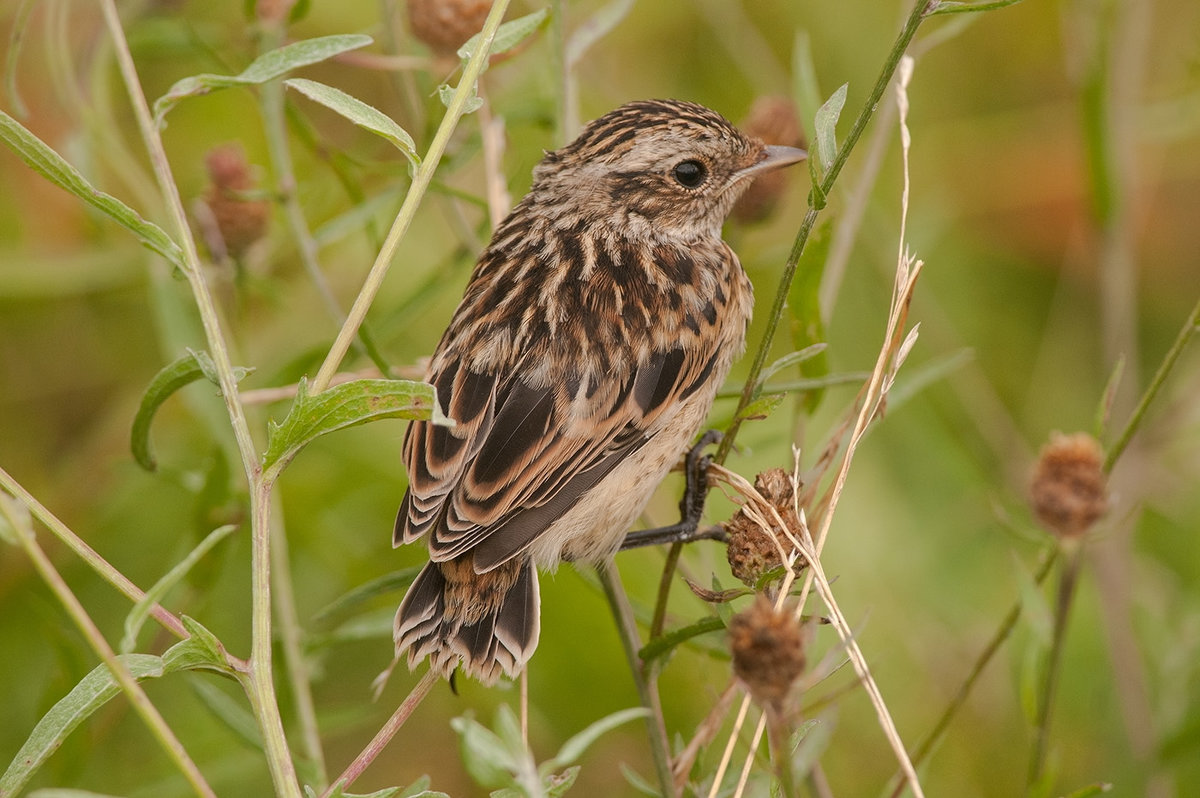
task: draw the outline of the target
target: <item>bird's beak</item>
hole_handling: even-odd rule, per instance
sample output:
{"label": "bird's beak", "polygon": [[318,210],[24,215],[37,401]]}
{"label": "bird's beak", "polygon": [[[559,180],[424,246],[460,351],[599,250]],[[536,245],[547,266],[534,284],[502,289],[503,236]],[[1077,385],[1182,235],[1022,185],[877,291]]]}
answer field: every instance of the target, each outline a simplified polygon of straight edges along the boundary
{"label": "bird's beak", "polygon": [[738,171],[738,177],[754,176],[760,173],[796,163],[807,158],[807,151],[794,147],[775,145],[764,146],[764,157],[756,163]]}

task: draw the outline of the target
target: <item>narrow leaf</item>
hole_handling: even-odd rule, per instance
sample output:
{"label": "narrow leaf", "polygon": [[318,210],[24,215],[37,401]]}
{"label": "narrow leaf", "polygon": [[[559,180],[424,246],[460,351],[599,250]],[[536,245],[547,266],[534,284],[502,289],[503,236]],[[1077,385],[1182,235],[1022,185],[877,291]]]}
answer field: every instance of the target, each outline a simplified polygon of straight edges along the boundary
{"label": "narrow leaf", "polygon": [[234,733],[235,736],[253,748],[262,749],[262,739],[258,724],[253,715],[247,707],[214,684],[211,679],[207,680],[199,677],[189,679],[190,685],[209,712]]}
{"label": "narrow leaf", "polygon": [[568,68],[578,63],[589,48],[614,29],[628,14],[633,8],[634,0],[612,0],[585,20],[576,26],[565,46],[563,58]]}
{"label": "narrow leaf", "polygon": [[339,54],[366,46],[372,42],[371,37],[359,34],[347,34],[321,37],[296,42],[262,54],[237,76],[204,74],[184,78],[176,82],[168,91],[154,103],[155,120],[160,123],[165,115],[180,101],[188,97],[203,95],[215,90],[236,86],[262,84],[278,78],[292,70],[326,60]]}
{"label": "narrow leaf", "polygon": [[131,208],[116,198],[95,188],[82,174],[56,152],[10,116],[0,110],[0,139],[31,168],[55,184],[71,193],[133,233],[144,246],[161,255],[178,268],[186,268],[181,249],[161,228],[143,218]]}
{"label": "narrow leaf", "polygon": [[336,599],[316,613],[312,619],[313,623],[322,623],[357,607],[377,596],[400,592],[408,587],[419,573],[421,566],[414,566],[381,576],[355,588]]}
{"label": "narrow leaf", "polygon": [[[0,780],[0,795],[16,795],[46,760],[75,728],[120,691],[119,686],[106,664],[101,664],[96,667],[46,713],[36,725]],[[118,657],[136,680],[161,676],[164,671],[162,658],[144,654],[125,654]]]}
{"label": "narrow leaf", "polygon": [[836,126],[847,97],[848,84],[843,84],[833,94],[817,111],[814,121],[815,140],[822,174],[827,173],[837,155]]}
{"label": "narrow leaf", "polygon": [[477,783],[483,786],[501,785],[512,780],[510,774],[516,771],[519,765],[499,736],[469,716],[464,716],[451,719],[451,726],[459,734],[463,762],[468,772]]}
{"label": "narrow leaf", "polygon": [[769,378],[784,369],[812,359],[825,352],[828,346],[825,342],[811,344],[799,350],[786,354],[764,368],[759,378],[759,388],[763,385]]}
{"label": "narrow leaf", "polygon": [[755,400],[745,407],[740,415],[743,420],[761,420],[767,418],[780,404],[787,395],[783,393],[767,393]]}
{"label": "narrow leaf", "polygon": [[[792,344],[798,350],[803,351],[825,341],[826,335],[820,303],[821,285],[832,242],[832,221],[826,220],[815,228],[800,257],[793,281],[788,291],[788,327]],[[801,372],[803,377],[814,379],[824,378],[831,373],[827,351],[821,350],[812,358],[805,361]],[[808,392],[804,399],[804,408],[811,414],[816,410],[824,396],[825,391],[818,389]]]}
{"label": "narrow leaf", "polygon": [[547,798],[559,798],[567,792],[574,784],[582,767],[578,766],[574,766],[564,770],[560,773],[547,776],[544,781]]}
{"label": "narrow leaf", "polygon": [[120,645],[120,650],[126,653],[131,652],[136,645],[137,635],[154,605],[176,584],[183,578],[193,565],[218,543],[236,529],[237,525],[225,525],[213,531],[207,536],[181,561],[156,582],[133,607],[126,618],[124,626],[125,633]]}
{"label": "narrow leaf", "polygon": [[639,657],[642,662],[649,662],[667,654],[679,645],[695,637],[725,629],[725,622],[718,616],[707,616],[694,623],[663,635],[651,641],[639,651]]}
{"label": "narrow leaf", "polygon": [[[547,20],[549,13],[548,7],[502,24],[498,27],[489,52],[489,56],[505,52],[513,48],[537,30]],[[469,60],[481,43],[481,33],[477,33],[465,42],[459,49],[457,53],[464,63]]]}
{"label": "narrow leaf", "polygon": [[985,12],[1004,8],[1022,2],[1022,0],[993,0],[981,2],[957,2],[953,0],[944,0],[934,6],[929,16],[948,14]]}
{"label": "narrow leaf", "polygon": [[[439,99],[447,109],[451,104],[454,95],[457,89],[446,84],[442,84],[438,88]],[[464,102],[463,114],[467,114],[472,113],[482,106],[483,100],[476,92]]]}
{"label": "narrow leaf", "polygon": [[336,112],[355,124],[388,140],[402,152],[414,165],[418,165],[420,161],[414,142],[410,135],[392,119],[376,108],[336,88],[310,80],[297,78],[285,81],[285,85]]}
{"label": "narrow leaf", "polygon": [[111,795],[98,793],[86,790],[67,788],[46,788],[36,790],[29,794],[29,798],[117,798]]}
{"label": "narrow leaf", "polygon": [[448,423],[434,400],[434,387],[425,383],[401,380],[367,379],[348,382],[330,388],[314,396],[307,395],[307,381],[302,378],[296,398],[287,416],[281,424],[271,424],[264,468],[283,467],[304,446],[316,438],[327,433],[385,418],[432,419],[436,423]]}
{"label": "narrow leaf", "polygon": [[554,757],[543,764],[541,768],[551,771],[573,764],[595,740],[611,729],[635,719],[648,716],[650,712],[646,707],[635,707],[616,712],[594,722],[565,742]]}
{"label": "narrow leaf", "polygon": [[188,670],[200,668],[213,669],[225,673],[230,673],[225,648],[214,634],[196,620],[183,614],[180,619],[184,627],[189,632],[189,639],[177,643],[164,653],[163,658],[170,670]]}
{"label": "narrow leaf", "polygon": [[[152,422],[159,407],[174,393],[199,378],[206,377],[215,384],[219,384],[211,358],[205,352],[188,350],[188,354],[167,365],[157,373],[144,393],[131,429],[131,451],[136,462],[148,471],[156,471],[157,463],[151,448],[149,435]],[[235,379],[240,380],[253,370],[237,366],[234,370]]]}

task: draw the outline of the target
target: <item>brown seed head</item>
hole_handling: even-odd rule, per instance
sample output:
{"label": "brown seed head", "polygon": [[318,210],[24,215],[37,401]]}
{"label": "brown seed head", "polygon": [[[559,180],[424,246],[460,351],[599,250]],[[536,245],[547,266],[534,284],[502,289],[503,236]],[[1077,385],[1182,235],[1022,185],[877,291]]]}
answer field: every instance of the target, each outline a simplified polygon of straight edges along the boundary
{"label": "brown seed head", "polygon": [[491,7],[491,0],[408,0],[409,24],[414,35],[439,55],[452,55],[469,39],[481,30]]}
{"label": "brown seed head", "polygon": [[[760,138],[765,144],[804,147],[803,135],[796,107],[789,98],[778,96],[763,96],[755,101],[741,127],[749,136]],[[734,206],[732,216],[740,221],[749,223],[763,220],[771,214],[786,189],[788,176],[782,171],[774,170],[758,176]]]}
{"label": "brown seed head", "polygon": [[[771,534],[748,516],[744,510],[740,510],[723,526],[728,537],[727,558],[733,574],[750,587],[756,587],[764,574],[781,566],[780,549],[788,553],[795,547],[770,515],[766,516],[772,525]],[[792,535],[798,539],[802,533],[800,520],[795,508],[795,495],[791,476],[782,469],[775,468],[761,473],[755,478],[755,488],[777,511]]]}
{"label": "brown seed head", "polygon": [[1042,449],[1031,483],[1031,501],[1035,514],[1044,525],[1057,535],[1064,538],[1075,538],[1084,534],[1108,509],[1107,478],[1103,470],[1103,454],[1097,441],[1085,432],[1068,436],[1054,432],[1049,443]]}
{"label": "brown seed head", "polygon": [[787,606],[777,612],[772,602],[760,593],[751,607],[733,616],[729,626],[734,673],[745,685],[754,699],[761,704],[779,707],[806,666],[803,632]]}
{"label": "brown seed head", "polygon": [[211,184],[204,198],[215,221],[228,254],[235,258],[239,257],[264,234],[271,209],[266,200],[247,200],[238,195],[255,187],[255,180],[240,148],[231,144],[216,147],[205,156]]}

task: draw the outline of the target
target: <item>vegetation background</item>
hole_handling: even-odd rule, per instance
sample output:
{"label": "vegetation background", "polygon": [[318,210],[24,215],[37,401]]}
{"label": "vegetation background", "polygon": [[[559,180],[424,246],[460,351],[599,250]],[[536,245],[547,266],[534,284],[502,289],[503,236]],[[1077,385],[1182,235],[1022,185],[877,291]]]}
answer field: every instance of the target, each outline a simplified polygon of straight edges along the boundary
{"label": "vegetation background", "polygon": [[[859,449],[823,561],[906,743],[926,734],[1010,606],[1022,599],[1028,611],[921,772],[928,795],[1010,796],[1022,792],[1033,735],[1030,714],[1053,589],[1032,590],[1028,575],[1048,542],[1024,502],[1034,457],[1052,431],[1092,430],[1114,363],[1125,362],[1103,443],[1120,430],[1200,293],[1200,8],[1190,0],[1030,0],[988,14],[934,18],[921,27],[912,87],[910,248],[927,263],[910,317],[922,331],[886,411]],[[218,525],[245,521],[245,489],[219,400],[203,381],[165,403],[152,432],[161,470],[147,474],[129,455],[129,429],[145,386],[185,345],[202,349],[185,284],[128,235],[0,149],[0,465],[136,584],[148,587]],[[1195,346],[1183,356],[1112,476],[1113,511],[1092,533],[1066,641],[1050,740],[1057,790],[1109,781],[1118,795],[1189,795],[1200,779],[1200,356]],[[908,7],[907,2],[555,2],[559,19],[485,74],[486,112],[504,125],[503,180],[519,199],[542,152],[562,144],[563,84],[556,31],[571,35],[598,12],[626,11],[573,67],[581,122],[636,97],[693,99],[740,120],[759,95],[793,95],[811,120],[796,52],[807,45],[821,99],[849,83],[842,135],[874,82]],[[317,614],[360,584],[423,561],[422,547],[390,548],[391,523],[406,482],[399,451],[405,423],[393,419],[323,437],[296,459],[277,487],[326,759],[333,774],[358,753],[417,679],[400,668],[375,704],[370,683],[392,658],[391,617],[402,593],[394,590],[340,615]],[[10,89],[0,103],[95,182],[161,224],[161,209],[100,16],[93,3],[47,0],[0,7]],[[387,362],[410,368],[433,349],[489,232],[479,113],[464,118],[368,320]],[[288,110],[298,195],[334,297],[348,307],[408,186],[407,162],[389,145],[291,92]],[[543,579],[543,636],[530,670],[530,745],[541,759],[590,722],[639,702],[610,612],[593,579],[568,567]],[[315,371],[338,328],[304,269],[282,209],[273,203],[266,231],[239,263],[210,270],[249,389],[286,386]],[[900,166],[894,120],[880,111],[830,199],[834,226],[851,215],[876,126],[888,125],[840,287],[823,308],[831,373],[869,372],[881,342],[898,246]],[[0,567],[0,763],[7,764],[42,715],[98,662],[20,549],[5,545]],[[292,39],[364,31],[377,42],[360,53],[401,56],[399,72],[380,59],[346,57],[301,71],[377,106],[411,132],[421,153],[444,110],[434,90],[454,69],[410,36],[402,2],[315,2],[287,31]],[[259,29],[240,0],[193,2],[122,2],[122,18],[148,98],[189,74],[238,72],[257,55]],[[32,782],[127,796],[188,795],[188,789],[121,696],[84,722]],[[433,788],[455,795],[475,794],[449,719],[470,712],[486,723],[518,693],[460,681],[458,696],[439,685],[354,789],[358,793],[431,775]],[[261,753],[212,711],[214,687],[245,713],[234,685],[192,672],[147,683],[148,692],[220,796],[259,796],[271,791]],[[187,207],[207,192],[206,152],[236,141],[264,188],[274,179],[256,91],[236,88],[185,101],[171,113],[163,139]],[[203,622],[238,656],[250,652],[250,537],[243,527],[206,556],[164,603]],[[828,738],[819,759],[835,795],[877,795],[896,767],[863,692],[852,688],[816,714]],[[858,390],[856,382],[827,390],[813,414],[802,394],[744,428],[729,466],[745,475],[790,463],[793,440],[808,465]],[[679,648],[660,678],[669,734],[689,738],[731,676],[718,633],[706,648]],[[760,296],[753,347],[805,206],[808,178],[796,169],[786,197],[767,222],[727,228]],[[618,763],[653,776],[643,725],[631,722],[601,737],[584,758],[574,795],[634,795]],[[45,533],[40,540],[100,628],[115,642],[130,604]],[[631,601],[651,607],[665,554],[647,549],[617,558]],[[689,546],[683,568],[701,584],[734,585],[719,543]],[[676,626],[712,613],[677,583],[670,608]],[[672,477],[647,513],[649,523],[673,522],[681,483]],[[803,697],[800,709],[854,681],[845,667]],[[809,662],[840,656],[832,630],[820,629]],[[280,401],[253,417],[255,435],[288,410]],[[714,490],[707,517],[727,519],[734,507]],[[156,626],[138,649],[159,652],[170,642]],[[294,730],[291,697],[279,676],[285,723]],[[734,400],[720,400],[714,423],[729,419]],[[710,775],[727,731],[703,760]],[[515,1],[510,18],[541,6]],[[342,367],[370,368],[360,354]]]}

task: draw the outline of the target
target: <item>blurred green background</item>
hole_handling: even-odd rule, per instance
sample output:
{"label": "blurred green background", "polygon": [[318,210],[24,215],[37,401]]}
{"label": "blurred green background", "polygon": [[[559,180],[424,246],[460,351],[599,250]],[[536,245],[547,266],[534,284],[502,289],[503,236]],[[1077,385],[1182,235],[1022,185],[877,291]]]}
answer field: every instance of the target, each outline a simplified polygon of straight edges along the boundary
{"label": "blurred green background", "polygon": [[[1033,0],[983,16],[932,18],[918,34],[911,100],[910,248],[926,263],[909,320],[922,330],[884,417],[860,446],[823,561],[904,738],[911,745],[927,731],[1010,605],[1045,541],[1024,504],[1029,470],[1050,431],[1090,430],[1115,361],[1125,362],[1105,437],[1110,443],[1200,294],[1200,6],[1191,0]],[[142,392],[159,367],[202,343],[186,285],[127,235],[0,149],[0,464],[134,583],[148,587],[217,525],[244,520],[244,490],[221,403],[210,385],[194,384],[165,405],[152,431],[161,471],[144,473],[129,456],[128,431]],[[1200,355],[1194,346],[1185,354],[1112,478],[1113,512],[1094,532],[1070,625],[1053,723],[1051,760],[1060,792],[1112,781],[1115,795],[1190,795],[1200,779]],[[841,136],[859,110],[908,9],[906,2],[640,1],[582,56],[573,73],[580,122],[634,98],[670,96],[704,103],[739,121],[759,95],[791,95],[807,103],[797,53],[809,51],[821,98],[849,83]],[[400,667],[379,702],[371,703],[371,681],[390,661],[395,592],[333,619],[314,616],[358,584],[424,560],[422,547],[390,548],[392,518],[403,492],[402,421],[386,421],[325,437],[301,453],[278,486],[328,764],[335,774],[363,747],[416,680]],[[10,84],[1,104],[104,189],[165,224],[98,10],[92,3],[46,0],[0,8]],[[368,320],[382,354],[393,366],[412,367],[434,347],[488,233],[479,114],[465,118]],[[299,96],[288,95],[298,192],[332,291],[344,308],[353,298],[408,185],[406,162],[390,146]],[[898,246],[901,177],[897,131],[885,103],[842,175],[825,216],[836,228],[861,211],[838,290],[825,286],[829,368],[836,373],[870,370],[881,342]],[[542,641],[530,668],[531,744],[541,758],[590,722],[638,701],[606,603],[591,579],[567,567],[543,578]],[[300,263],[296,244],[277,205],[265,235],[237,265],[211,269],[237,362],[255,368],[243,389],[283,386],[315,371],[337,328]],[[0,762],[6,765],[42,714],[97,662],[20,550],[7,546],[0,560]],[[1038,631],[1023,621],[921,772],[927,795],[1009,796],[1023,792],[1032,734],[1028,707]],[[409,35],[403,2],[316,2],[288,31],[292,39],[363,31],[377,39],[363,54],[413,56],[394,72],[379,60],[347,58],[302,71],[384,109],[425,148],[442,111],[434,89],[454,68]],[[121,3],[127,33],[149,98],[191,73],[237,73],[256,55],[256,26],[236,0]],[[503,176],[518,199],[543,151],[558,146],[563,92],[556,40],[622,3],[562,2],[560,21],[485,73],[484,92],[504,131]],[[188,794],[125,700],[118,697],[77,730],[33,782],[135,797]],[[409,783],[425,772],[450,795],[480,794],[465,774],[449,719],[470,711],[487,723],[517,692],[462,682],[457,697],[440,685],[354,790]],[[255,92],[237,89],[188,100],[172,111],[163,137],[187,206],[207,192],[206,152],[237,141],[264,187],[273,179]],[[195,683],[235,694],[226,682],[193,673],[148,683],[147,690],[221,796],[260,796],[271,791],[261,756],[213,715]],[[166,605],[202,620],[237,655],[249,654],[249,538],[245,526],[204,559]],[[896,766],[863,693],[854,689],[820,711],[830,741],[820,759],[835,795],[877,795]],[[809,467],[858,387],[830,389],[810,417],[800,397],[744,428],[730,466],[746,475],[790,463],[793,440]],[[768,222],[726,229],[758,291],[757,338],[805,205],[808,177],[795,169],[786,198]],[[729,662],[706,650],[679,649],[660,679],[669,734],[688,739],[730,677]],[[643,727],[633,722],[605,736],[586,754],[575,795],[633,795],[617,763],[653,775]],[[44,533],[39,538],[101,629],[115,642],[129,604]],[[651,607],[664,554],[650,549],[617,558],[634,605]],[[733,585],[718,543],[689,547],[683,570],[701,584]],[[681,483],[673,476],[646,513],[651,524],[673,522]],[[710,611],[676,583],[670,624],[683,625]],[[286,403],[256,406],[250,419],[260,443]],[[840,656],[833,631],[819,630],[809,661]],[[846,667],[803,698],[800,708],[854,679]],[[733,506],[714,491],[708,518],[727,519]],[[169,638],[146,631],[140,650],[161,652]],[[711,774],[727,731],[700,767]],[[720,400],[713,420],[727,419],[734,403]],[[510,18],[541,6],[517,1]],[[280,678],[286,723],[294,716]],[[343,368],[370,367],[360,355]]]}

